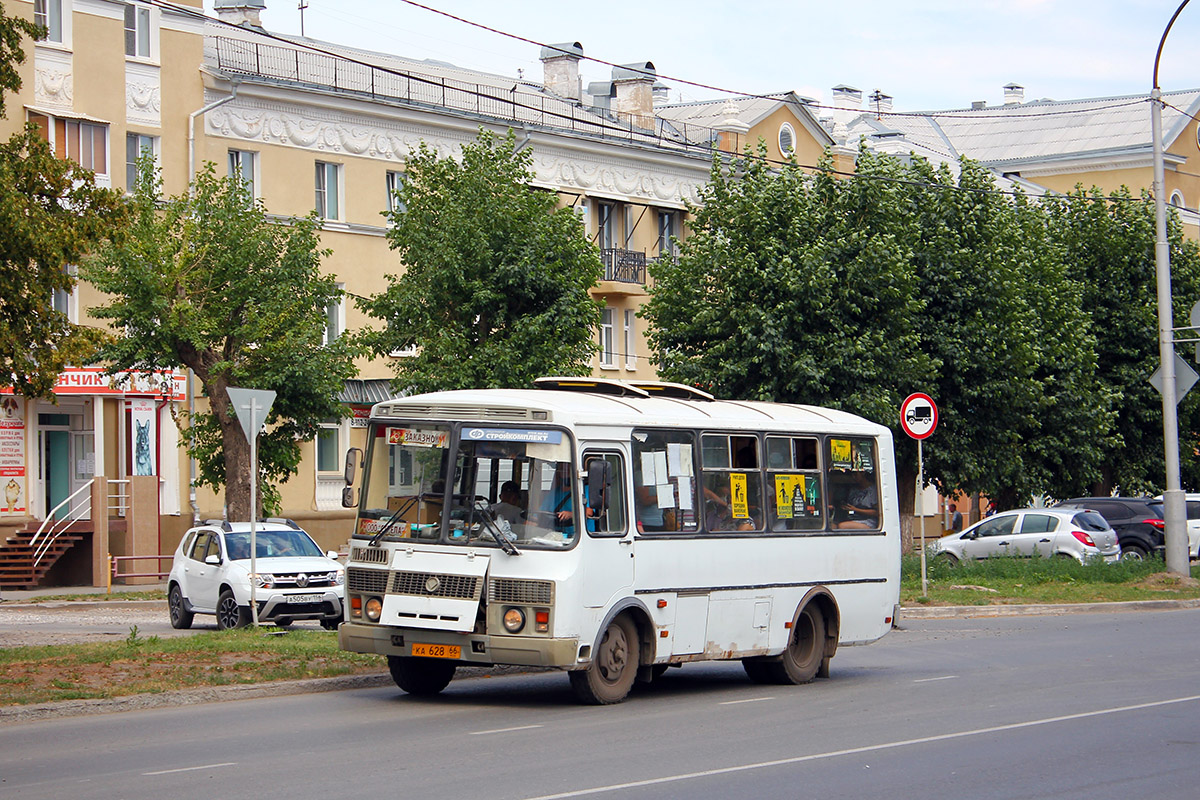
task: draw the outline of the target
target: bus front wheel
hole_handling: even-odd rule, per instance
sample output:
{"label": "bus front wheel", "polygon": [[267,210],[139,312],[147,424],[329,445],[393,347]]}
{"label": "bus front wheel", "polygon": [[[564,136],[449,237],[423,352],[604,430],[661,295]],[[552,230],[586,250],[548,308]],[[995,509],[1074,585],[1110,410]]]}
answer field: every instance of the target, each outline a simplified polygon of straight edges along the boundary
{"label": "bus front wheel", "polygon": [[788,647],[775,662],[768,662],[770,673],[775,682],[783,684],[801,684],[811,682],[823,670],[828,675],[828,667],[825,657],[826,626],[822,611],[814,604],[809,604],[800,613],[793,628]]}
{"label": "bus front wheel", "polygon": [[431,696],[439,693],[451,682],[456,670],[456,664],[452,662],[426,658],[399,656],[388,656],[388,665],[391,676],[397,686],[407,693],[417,696]]}
{"label": "bus front wheel", "polygon": [[592,662],[587,669],[568,672],[570,683],[577,697],[583,702],[591,704],[611,704],[620,702],[627,696],[635,680],[639,664],[639,642],[636,628],[628,616],[620,616],[610,622],[594,652]]}

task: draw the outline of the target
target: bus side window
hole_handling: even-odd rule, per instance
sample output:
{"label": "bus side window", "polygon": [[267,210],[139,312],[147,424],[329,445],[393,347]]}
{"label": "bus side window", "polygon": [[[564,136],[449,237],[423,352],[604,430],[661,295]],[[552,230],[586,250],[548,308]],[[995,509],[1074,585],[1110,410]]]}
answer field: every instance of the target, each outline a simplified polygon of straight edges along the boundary
{"label": "bus side window", "polygon": [[756,531],[762,529],[762,481],[758,453],[757,437],[722,434],[704,434],[702,438],[703,468],[702,479],[706,530],[715,532],[736,531]]}
{"label": "bus side window", "polygon": [[770,523],[771,530],[781,531],[821,530],[825,524],[818,442],[817,437],[797,437],[767,436],[767,457]]}
{"label": "bus side window", "polygon": [[850,438],[830,437],[829,442],[829,485],[833,527],[839,529],[878,529],[880,525],[879,493],[874,440],[867,438]]}
{"label": "bus side window", "polygon": [[[607,501],[600,517],[589,523],[588,530],[601,534],[622,535],[627,531],[626,511],[627,507],[626,492],[626,481],[622,456],[618,453],[590,451],[584,454],[584,469],[582,473],[586,481],[589,462],[593,459],[602,459],[608,463],[611,481],[608,490]],[[586,501],[591,504],[590,498]]]}
{"label": "bus side window", "polygon": [[699,527],[696,501],[695,436],[692,432],[673,430],[637,430],[632,434],[633,460],[632,469],[637,528],[639,532],[694,531]]}

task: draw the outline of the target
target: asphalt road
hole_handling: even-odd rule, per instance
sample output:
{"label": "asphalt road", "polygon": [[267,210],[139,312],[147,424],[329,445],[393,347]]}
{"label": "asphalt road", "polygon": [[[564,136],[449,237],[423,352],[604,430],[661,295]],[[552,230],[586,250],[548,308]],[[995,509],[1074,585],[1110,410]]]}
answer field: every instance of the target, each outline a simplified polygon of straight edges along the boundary
{"label": "asphalt road", "polygon": [[1200,754],[1199,609],[1164,612],[910,621],[874,646],[843,649],[833,661],[833,678],[797,688],[749,684],[738,664],[688,665],[637,691],[622,705],[599,708],[576,706],[562,674],[545,673],[456,681],[438,698],[419,701],[389,686],[3,725],[0,729],[0,794],[7,798],[234,798],[348,796],[463,798],[829,798],[1197,798],[1195,775]]}

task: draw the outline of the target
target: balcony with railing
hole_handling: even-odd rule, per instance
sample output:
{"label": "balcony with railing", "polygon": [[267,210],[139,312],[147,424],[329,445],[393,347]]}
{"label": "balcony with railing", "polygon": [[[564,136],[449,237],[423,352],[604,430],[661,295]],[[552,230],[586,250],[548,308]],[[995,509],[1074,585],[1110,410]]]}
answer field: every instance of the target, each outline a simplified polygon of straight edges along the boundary
{"label": "balcony with railing", "polygon": [[613,248],[604,248],[599,251],[604,268],[604,272],[600,289],[601,294],[641,294],[645,293],[647,259],[644,252]]}

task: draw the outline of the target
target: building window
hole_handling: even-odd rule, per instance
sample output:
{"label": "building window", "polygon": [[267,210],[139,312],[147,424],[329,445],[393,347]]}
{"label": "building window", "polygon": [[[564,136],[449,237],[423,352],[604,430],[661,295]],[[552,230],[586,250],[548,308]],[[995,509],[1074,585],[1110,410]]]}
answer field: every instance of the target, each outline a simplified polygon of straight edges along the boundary
{"label": "building window", "polygon": [[126,190],[132,192],[136,187],[138,175],[138,159],[147,155],[154,159],[156,148],[156,138],[140,134],[130,133],[126,136]]}
{"label": "building window", "polygon": [[795,153],[796,140],[794,131],[789,123],[785,123],[780,126],[778,137],[778,144],[781,154],[785,157],[789,157]]}
{"label": "building window", "polygon": [[[62,314],[72,323],[77,323],[77,304],[74,290],[55,289],[52,294],[51,303],[53,310]],[[73,277],[77,275],[77,267],[73,265],[66,265],[63,271]]]}
{"label": "building window", "polygon": [[602,312],[599,334],[600,356],[600,366],[605,367],[611,367],[615,366],[614,339],[614,318],[615,310],[611,307],[605,307]]}
{"label": "building window", "polygon": [[624,246],[624,240],[622,228],[622,220],[623,208],[620,204],[610,203],[598,203],[598,240],[600,249],[616,249]]}
{"label": "building window", "polygon": [[404,179],[403,173],[395,171],[388,171],[386,175],[387,205],[387,211],[391,214],[396,214],[403,213],[405,209],[403,202],[399,198],[398,193],[403,189]]}
{"label": "building window", "polygon": [[677,252],[675,244],[671,239],[678,236],[676,220],[677,216],[675,212],[667,211],[658,211],[658,250],[660,258],[676,256]]}
{"label": "building window", "polygon": [[345,283],[338,283],[337,288],[340,293],[338,299],[326,306],[326,323],[323,338],[323,344],[328,345],[339,337],[345,331],[345,297],[344,293]]}
{"label": "building window", "polygon": [[124,8],[125,46],[125,52],[127,56],[149,58],[151,54],[150,8],[126,4]]}
{"label": "building window", "polygon": [[46,28],[48,32],[42,41],[55,42],[59,43],[63,42],[63,29],[62,0],[35,0],[34,7],[34,19],[35,23]]}
{"label": "building window", "polygon": [[1170,205],[1177,208],[1184,208],[1185,206],[1184,198],[1181,192],[1176,190],[1171,193],[1169,201]]}
{"label": "building window", "polygon": [[49,142],[56,157],[70,159],[95,173],[99,186],[110,186],[108,175],[107,142],[108,124],[89,122],[76,119],[49,116],[30,111],[27,116],[28,121],[35,124],[41,136]]}
{"label": "building window", "polygon": [[230,149],[228,153],[228,177],[239,179],[247,190],[251,197],[256,197],[255,176],[255,153]]}
{"label": "building window", "polygon": [[636,370],[637,366],[636,345],[635,312],[632,308],[624,310],[624,334],[625,368],[628,370]]}
{"label": "building window", "polygon": [[315,181],[316,210],[319,217],[331,220],[340,220],[340,165],[323,162],[316,162]]}
{"label": "building window", "polygon": [[341,424],[335,423],[323,423],[317,434],[315,442],[316,460],[317,471],[321,473],[338,473],[341,468]]}

